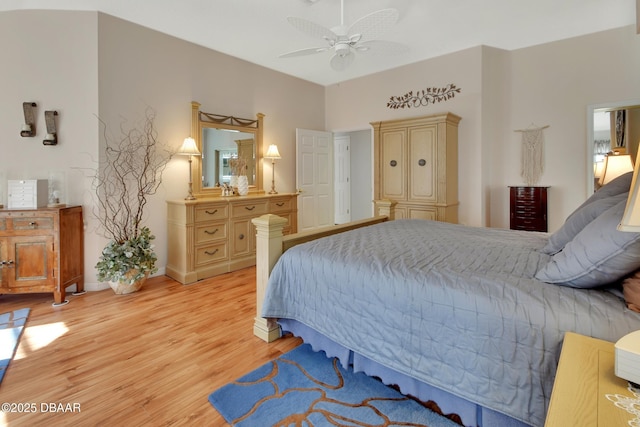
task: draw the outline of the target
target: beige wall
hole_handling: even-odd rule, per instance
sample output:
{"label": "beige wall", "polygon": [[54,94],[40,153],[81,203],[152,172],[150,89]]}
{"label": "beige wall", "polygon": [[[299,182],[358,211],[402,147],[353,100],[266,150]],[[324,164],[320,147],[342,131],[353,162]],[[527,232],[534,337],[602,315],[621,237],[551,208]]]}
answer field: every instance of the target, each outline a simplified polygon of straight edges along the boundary
{"label": "beige wall", "polygon": [[[369,122],[450,111],[460,115],[460,219],[464,224],[508,227],[507,186],[520,184],[520,134],[513,131],[534,124],[551,126],[546,130],[546,163],[541,185],[550,185],[550,229],[557,229],[569,213],[586,198],[586,145],[587,105],[640,98],[640,41],[632,26],[509,52],[487,47],[477,47],[324,88],[102,14],[90,12],[14,11],[0,13],[0,45],[3,65],[0,69],[0,144],[0,179],[47,178],[49,171],[63,170],[68,174],[69,202],[84,204],[87,220],[85,263],[89,284],[96,281],[93,267],[105,240],[96,235],[90,178],[99,150],[98,116],[116,130],[122,119],[132,122],[140,118],[148,105],[155,110],[159,138],[176,149],[190,132],[190,101],[200,101],[204,111],[252,118],[258,111],[266,114],[264,144],[277,143],[283,156],[276,168],[278,191],[295,191],[295,127],[341,132],[370,129]],[[150,202],[148,224],[157,236],[158,267],[163,271],[166,260],[165,200],[185,197],[189,164],[179,156],[169,163],[161,190]],[[455,83],[463,91],[447,102],[420,108],[391,110],[385,106],[390,96]],[[23,101],[38,102],[38,135],[34,138],[20,138]],[[59,111],[60,144],[55,147],[43,147],[45,108]],[[270,182],[271,164],[264,163],[264,182]]]}
{"label": "beige wall", "polygon": [[[513,130],[527,128],[532,124],[550,126],[545,132],[545,170],[539,185],[550,185],[549,218],[551,231],[560,227],[567,215],[587,197],[587,105],[636,99],[640,96],[640,38],[631,26],[509,52],[485,47],[473,48],[339,84],[327,87],[327,129],[332,130],[362,129],[372,121],[433,114],[444,111],[450,111],[461,116],[459,136],[459,174],[460,222],[478,226],[509,227],[508,185],[523,185],[520,175],[521,135]],[[429,87],[439,87],[453,82],[463,90],[453,99],[443,103],[405,110],[391,110],[385,107],[389,97]]]}
{"label": "beige wall", "polygon": [[[283,158],[276,167],[276,178],[279,192],[295,191],[295,127],[320,128],[324,126],[324,87],[281,74],[127,22],[104,14],[89,12],[18,11],[0,13],[0,42],[3,65],[0,69],[0,140],[4,146],[0,159],[0,173],[9,178],[48,178],[48,170],[64,170],[70,175],[72,202],[84,204],[87,225],[85,237],[85,266],[88,289],[103,288],[97,283],[94,266],[106,241],[97,235],[96,223],[91,214],[93,210],[91,176],[98,157],[100,134],[98,117],[108,125],[108,131],[117,136],[121,122],[135,122],[142,118],[148,106],[155,110],[158,139],[176,149],[190,133],[191,100],[200,102],[204,111],[250,118],[260,111],[265,114],[264,144],[277,143]],[[147,223],[155,235],[159,269],[162,273],[166,264],[166,211],[165,200],[183,198],[187,193],[188,165],[186,158],[178,156],[170,162],[163,176],[163,184],[158,194],[151,198],[147,210]],[[22,139],[19,134],[23,120],[22,101],[38,102],[38,137]],[[55,147],[43,147],[45,109],[59,110],[60,144]],[[271,163],[264,162],[265,183],[271,180]]]}

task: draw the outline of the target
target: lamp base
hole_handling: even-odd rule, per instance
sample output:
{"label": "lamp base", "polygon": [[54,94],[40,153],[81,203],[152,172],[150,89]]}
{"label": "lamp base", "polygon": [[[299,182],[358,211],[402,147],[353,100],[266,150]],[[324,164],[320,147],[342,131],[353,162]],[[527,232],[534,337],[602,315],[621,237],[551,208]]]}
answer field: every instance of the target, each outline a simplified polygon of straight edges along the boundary
{"label": "lamp base", "polygon": [[268,194],[278,194],[278,192],[272,189]]}
{"label": "lamp base", "polygon": [[188,196],[183,199],[185,200],[196,200],[196,197],[192,195],[188,195]]}

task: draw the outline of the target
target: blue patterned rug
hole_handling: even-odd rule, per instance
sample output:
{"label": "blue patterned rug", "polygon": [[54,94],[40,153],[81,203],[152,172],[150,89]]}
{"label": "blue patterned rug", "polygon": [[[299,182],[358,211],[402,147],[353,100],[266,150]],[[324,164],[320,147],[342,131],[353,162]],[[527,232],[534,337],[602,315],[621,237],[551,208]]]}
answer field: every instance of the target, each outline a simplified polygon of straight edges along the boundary
{"label": "blue patterned rug", "polygon": [[0,384],[9,365],[9,364],[15,353],[16,349],[30,310],[29,307],[11,312],[0,314]]}
{"label": "blue patterned rug", "polygon": [[385,385],[373,377],[343,369],[338,360],[327,358],[324,352],[313,352],[308,344],[304,344],[237,380],[218,389],[209,396],[209,401],[232,426],[241,427],[292,426],[404,426],[461,427],[456,423],[428,409],[416,401]]}

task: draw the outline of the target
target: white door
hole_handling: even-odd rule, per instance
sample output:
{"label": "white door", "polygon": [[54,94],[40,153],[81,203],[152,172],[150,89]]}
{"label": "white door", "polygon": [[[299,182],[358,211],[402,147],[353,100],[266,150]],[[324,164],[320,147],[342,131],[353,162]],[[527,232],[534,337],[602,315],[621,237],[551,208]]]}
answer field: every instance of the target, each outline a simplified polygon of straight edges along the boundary
{"label": "white door", "polygon": [[335,199],[335,210],[334,219],[336,224],[343,224],[351,221],[351,201],[350,162],[350,136],[339,136],[334,138],[334,177]]}
{"label": "white door", "polygon": [[328,132],[300,129],[296,129],[296,150],[297,156],[296,169],[298,196],[298,231],[302,231],[334,224],[333,161],[333,151],[332,134]]}

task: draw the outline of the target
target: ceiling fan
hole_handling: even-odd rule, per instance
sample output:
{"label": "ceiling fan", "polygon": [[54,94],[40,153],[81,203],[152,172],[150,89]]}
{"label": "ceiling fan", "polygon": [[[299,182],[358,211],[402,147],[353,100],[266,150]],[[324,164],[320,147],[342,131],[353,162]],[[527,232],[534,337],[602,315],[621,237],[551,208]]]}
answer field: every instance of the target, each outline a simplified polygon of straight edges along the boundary
{"label": "ceiling fan", "polygon": [[344,0],[341,0],[341,18],[340,25],[329,29],[323,26],[299,17],[288,17],[287,19],[293,27],[310,36],[322,39],[326,42],[325,46],[306,48],[286,53],[279,56],[281,58],[304,56],[329,51],[335,52],[330,61],[330,65],[334,70],[341,71],[345,69],[353,62],[356,52],[363,53],[367,52],[383,54],[400,53],[408,50],[407,46],[398,43],[376,39],[396,23],[399,17],[398,10],[391,8],[379,10],[366,15],[349,26],[344,25]]}

